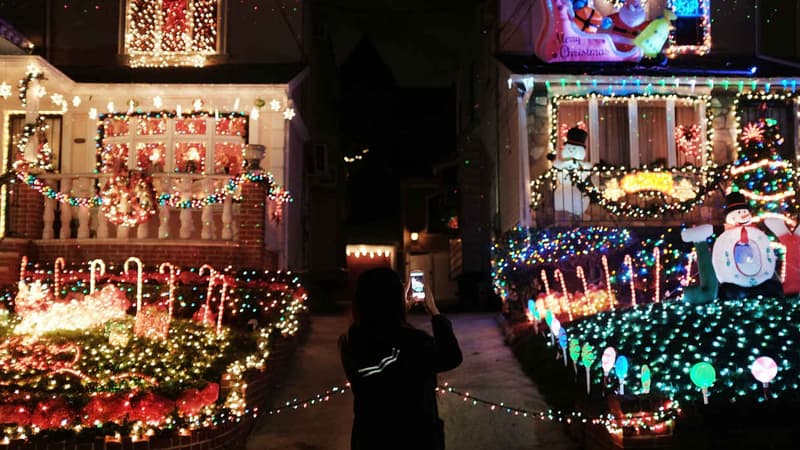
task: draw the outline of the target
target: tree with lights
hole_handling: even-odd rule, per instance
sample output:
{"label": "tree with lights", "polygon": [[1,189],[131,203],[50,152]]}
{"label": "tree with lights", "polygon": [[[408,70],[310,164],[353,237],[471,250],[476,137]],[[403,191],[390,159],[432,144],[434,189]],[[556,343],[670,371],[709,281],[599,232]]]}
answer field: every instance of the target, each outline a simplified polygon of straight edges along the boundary
{"label": "tree with lights", "polygon": [[785,216],[795,211],[795,192],[794,169],[791,161],[786,161],[780,156],[779,149],[784,140],[774,119],[761,119],[756,122],[747,124],[743,129],[740,138],[740,149],[738,157],[731,168],[732,182],[732,191],[741,193],[745,197],[754,216]]}

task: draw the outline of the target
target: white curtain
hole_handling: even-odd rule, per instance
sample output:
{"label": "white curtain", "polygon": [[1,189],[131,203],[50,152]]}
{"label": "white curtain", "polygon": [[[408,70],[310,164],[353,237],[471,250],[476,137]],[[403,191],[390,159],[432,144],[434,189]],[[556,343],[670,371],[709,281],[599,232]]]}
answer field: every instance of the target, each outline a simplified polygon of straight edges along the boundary
{"label": "white curtain", "polygon": [[645,101],[641,100],[637,102],[638,110],[638,131],[639,159],[640,165],[646,165],[650,166],[659,161],[663,166],[667,166],[667,154],[666,101]]}
{"label": "white curtain", "polygon": [[608,102],[601,102],[598,107],[599,123],[599,159],[609,164],[621,166],[630,166],[630,136],[627,101],[610,101]]}

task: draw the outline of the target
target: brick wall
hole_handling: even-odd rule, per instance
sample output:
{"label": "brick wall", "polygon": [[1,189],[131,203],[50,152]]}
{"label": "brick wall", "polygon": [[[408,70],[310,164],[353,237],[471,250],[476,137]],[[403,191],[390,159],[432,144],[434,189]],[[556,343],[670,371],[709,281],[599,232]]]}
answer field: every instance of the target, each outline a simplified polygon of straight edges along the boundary
{"label": "brick wall", "polygon": [[8,211],[5,234],[6,237],[15,237],[31,239],[37,239],[41,237],[43,226],[44,196],[22,183],[19,182],[7,185],[8,192],[7,199],[7,207]]}

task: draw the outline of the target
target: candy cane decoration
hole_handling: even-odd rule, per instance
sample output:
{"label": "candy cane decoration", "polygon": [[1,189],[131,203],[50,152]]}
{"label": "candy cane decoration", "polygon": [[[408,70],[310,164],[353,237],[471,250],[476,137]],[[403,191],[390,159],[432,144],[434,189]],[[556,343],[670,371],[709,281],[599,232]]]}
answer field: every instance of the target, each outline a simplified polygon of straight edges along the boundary
{"label": "candy cane decoration", "polygon": [[218,314],[217,321],[217,326],[216,331],[218,335],[221,333],[222,325],[222,320],[224,312],[224,307],[227,297],[227,293],[228,285],[225,276],[220,274],[215,276],[222,281],[222,286],[220,296],[220,301]]}
{"label": "candy cane decoration", "polygon": [[583,290],[584,294],[588,292],[588,287],[584,271],[582,267],[583,266],[578,266],[576,270],[576,274],[582,283]]}
{"label": "candy cane decoration", "polygon": [[163,262],[159,267],[159,273],[164,274],[167,270],[169,271],[168,284],[168,314],[171,320],[173,314],[174,296],[174,292],[176,271],[176,267],[172,264],[168,262]]}
{"label": "candy cane decoration", "polygon": [[686,267],[686,271],[685,286],[689,286],[690,285],[692,281],[691,274],[691,267],[693,262],[696,258],[696,252],[693,251],[689,253]]}
{"label": "candy cane decoration", "polygon": [[61,272],[64,268],[66,263],[64,257],[57,257],[54,264],[54,295],[55,299],[60,298],[60,284]]}
{"label": "candy cane decoration", "polygon": [[134,257],[129,257],[124,263],[123,269],[126,274],[129,270],[129,263],[134,261],[137,265],[137,291],[136,295],[137,303],[137,309],[136,316],[138,317],[140,312],[142,308],[142,286],[143,264],[140,258]]}
{"label": "candy cane decoration", "polygon": [[624,257],[624,264],[628,266],[629,269],[630,279],[631,296],[632,306],[636,306],[635,290],[634,281],[634,272],[632,260],[631,256],[627,253]]}
{"label": "candy cane decoration", "polygon": [[655,262],[655,272],[654,276],[655,282],[655,303],[660,303],[660,272],[661,268],[660,263],[660,251],[658,247],[655,247],[653,251],[653,255]]}
{"label": "candy cane decoration", "polygon": [[20,269],[20,277],[19,281],[24,283],[27,274],[27,270],[28,260],[27,256],[22,256],[21,260]]}
{"label": "candy cane decoration", "polygon": [[204,307],[203,322],[204,326],[208,322],[208,318],[210,306],[210,301],[217,276],[217,272],[211,265],[205,264],[199,268],[198,273],[199,276],[202,276],[204,270],[207,270],[209,274],[208,277],[209,284],[207,290],[206,302]]}
{"label": "candy cane decoration", "polygon": [[90,295],[96,291],[96,269],[99,268],[99,277],[105,276],[106,266],[102,259],[95,259],[89,262],[90,278]]}
{"label": "candy cane decoration", "polygon": [[568,292],[565,283],[564,277],[562,273],[559,269],[556,269],[554,275],[556,279],[560,282],[562,290],[563,296],[564,307],[561,309],[566,309],[568,313],[568,318],[570,322],[573,318],[569,302]]}
{"label": "candy cane decoration", "polygon": [[606,255],[603,255],[601,259],[604,270],[607,293],[611,307],[611,308],[615,308],[615,303],[614,298],[612,294],[610,280],[610,274]]}
{"label": "candy cane decoration", "polygon": [[546,294],[548,297],[550,294],[550,288],[549,284],[545,270],[541,270],[541,279],[543,280],[545,288]]}

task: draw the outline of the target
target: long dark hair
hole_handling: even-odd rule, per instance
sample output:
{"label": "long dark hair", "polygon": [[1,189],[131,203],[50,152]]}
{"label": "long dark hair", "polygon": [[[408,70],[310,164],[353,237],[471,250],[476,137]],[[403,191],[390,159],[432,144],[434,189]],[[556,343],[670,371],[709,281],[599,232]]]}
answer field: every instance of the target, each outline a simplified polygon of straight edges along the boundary
{"label": "long dark hair", "polygon": [[358,278],[353,307],[353,319],[355,324],[376,331],[382,327],[391,327],[402,326],[406,324],[405,292],[400,278],[396,272],[389,268],[375,268],[365,272]]}

